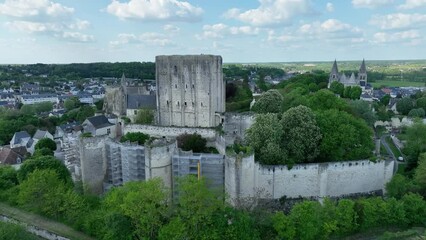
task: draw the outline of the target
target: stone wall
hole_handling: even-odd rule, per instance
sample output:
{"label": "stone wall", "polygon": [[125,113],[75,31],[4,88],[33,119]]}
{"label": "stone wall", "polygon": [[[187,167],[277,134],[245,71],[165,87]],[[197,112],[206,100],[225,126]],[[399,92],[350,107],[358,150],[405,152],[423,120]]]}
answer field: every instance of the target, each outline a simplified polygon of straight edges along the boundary
{"label": "stone wall", "polygon": [[221,120],[217,118],[216,113],[225,113],[225,85],[223,81],[222,64],[222,59],[220,56],[206,55],[175,55],[171,56],[156,56],[157,104],[158,125],[164,126],[213,127],[221,123]]}
{"label": "stone wall", "polygon": [[153,142],[145,145],[145,173],[146,179],[150,179],[158,177],[162,179],[165,186],[171,188],[172,184],[172,156],[176,150],[177,146],[176,141],[168,141],[164,139],[160,139]]}
{"label": "stone wall", "polygon": [[287,166],[267,166],[256,163],[253,155],[245,157],[238,156],[228,157],[225,166],[225,187],[234,204],[242,198],[257,197],[263,199],[278,199],[282,197],[290,198],[311,197],[317,198],[345,196],[362,193],[384,190],[386,182],[389,182],[393,174],[394,165],[392,161],[382,161],[375,163],[368,160],[306,164],[294,165],[292,169],[288,169]]}
{"label": "stone wall", "polygon": [[253,113],[249,112],[247,113],[226,113],[225,116],[225,120],[223,124],[223,129],[225,133],[224,138],[225,136],[226,144],[229,145],[233,144],[235,139],[237,138],[244,139],[245,135],[245,131],[255,122],[255,118]]}
{"label": "stone wall", "polygon": [[126,103],[125,99],[126,99],[125,93],[122,87],[106,87],[106,91],[105,95],[104,102],[103,110],[107,113],[112,113],[118,116],[124,115],[126,112]]}
{"label": "stone wall", "polygon": [[216,130],[211,128],[197,128],[175,127],[166,127],[150,125],[130,124],[124,126],[124,134],[131,132],[141,132],[149,135],[155,137],[160,138],[164,137],[169,138],[175,138],[180,135],[185,133],[189,134],[193,134],[195,133],[199,134],[203,137],[211,141],[214,141],[216,137]]}
{"label": "stone wall", "polygon": [[99,194],[103,193],[103,186],[104,178],[106,171],[106,167],[105,146],[106,136],[98,137],[80,138],[79,143],[82,178],[83,186],[86,192],[93,194]]}

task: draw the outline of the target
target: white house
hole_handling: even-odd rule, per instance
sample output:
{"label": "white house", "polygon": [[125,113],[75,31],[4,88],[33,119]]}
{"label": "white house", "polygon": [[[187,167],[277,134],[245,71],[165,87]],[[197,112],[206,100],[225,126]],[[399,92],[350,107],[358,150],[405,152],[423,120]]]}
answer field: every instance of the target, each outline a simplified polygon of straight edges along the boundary
{"label": "white house", "polygon": [[21,103],[25,105],[26,104],[33,104],[37,103],[48,102],[57,103],[58,101],[58,96],[55,94],[40,94],[38,95],[22,95],[20,98]]}
{"label": "white house", "polygon": [[43,138],[48,138],[52,140],[53,140],[53,135],[48,132],[49,131],[37,130],[32,139],[32,141],[28,141],[32,144],[31,145],[27,147],[29,148],[26,150],[32,154],[33,154],[35,150],[35,146],[39,140],[41,140]]}
{"label": "white house", "polygon": [[88,133],[88,132],[92,134],[92,136],[97,136],[110,135],[111,137],[115,137],[115,125],[110,122],[104,115],[98,115],[100,116],[96,116],[88,118],[84,121],[82,125],[83,127],[83,133]]}
{"label": "white house", "polygon": [[11,141],[10,142],[10,147],[13,148],[20,147],[22,146],[27,147],[27,145],[30,141],[31,137],[28,133],[29,132],[23,131],[19,131],[21,132],[16,132],[13,137]]}

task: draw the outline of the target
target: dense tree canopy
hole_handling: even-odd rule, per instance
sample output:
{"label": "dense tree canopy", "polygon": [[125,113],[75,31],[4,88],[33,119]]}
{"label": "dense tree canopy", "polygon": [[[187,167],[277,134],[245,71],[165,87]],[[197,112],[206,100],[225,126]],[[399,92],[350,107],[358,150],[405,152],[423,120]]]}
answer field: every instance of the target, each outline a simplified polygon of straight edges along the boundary
{"label": "dense tree canopy", "polygon": [[176,138],[179,149],[180,148],[185,151],[189,151],[191,150],[198,153],[203,152],[205,151],[206,147],[207,140],[204,138],[199,134],[193,133],[195,134],[185,134],[187,133],[180,135]]}
{"label": "dense tree canopy", "polygon": [[408,171],[412,170],[417,167],[417,162],[419,158],[420,154],[426,152],[426,125],[420,122],[417,122],[411,126],[407,128],[406,135],[406,139],[407,141],[404,148],[403,147],[403,152],[406,156],[407,164],[407,169]]}
{"label": "dense tree canopy", "polygon": [[72,181],[70,173],[66,167],[61,161],[57,159],[52,156],[42,156],[38,157],[33,157],[26,160],[21,166],[18,172],[18,178],[20,183],[26,180],[29,174],[38,169],[38,170],[49,169],[55,171],[58,175],[59,179],[66,184],[73,185],[73,181]]}
{"label": "dense tree canopy", "polygon": [[281,120],[282,130],[282,141],[283,147],[287,153],[288,160],[295,163],[312,162],[319,154],[319,146],[322,136],[319,128],[316,122],[314,114],[310,108],[303,106],[299,106],[297,107],[291,108],[283,114]]}
{"label": "dense tree canopy", "polygon": [[321,161],[339,161],[348,160],[365,159],[371,157],[373,148],[374,148],[372,131],[363,120],[354,117],[347,113],[333,109],[317,113],[317,122],[323,136],[320,146],[320,157]]}
{"label": "dense tree canopy", "polygon": [[396,108],[398,112],[404,115],[406,115],[414,108],[414,104],[415,104],[414,100],[408,97],[404,97],[406,98],[399,99],[396,104]]}
{"label": "dense tree canopy", "polygon": [[140,124],[152,124],[154,120],[154,111],[150,109],[142,108],[144,109],[139,109],[135,118],[135,123]]}
{"label": "dense tree canopy", "polygon": [[150,137],[149,135],[142,133],[138,132],[132,133],[128,132],[130,133],[127,133],[121,137],[120,142],[124,142],[128,141],[132,142],[136,142],[140,145],[144,145],[144,144]]}
{"label": "dense tree canopy", "polygon": [[252,111],[256,112],[257,113],[279,113],[282,111],[282,107],[283,97],[277,90],[273,89],[262,94],[261,96],[252,107]]}
{"label": "dense tree canopy", "polygon": [[35,146],[35,150],[41,149],[44,148],[51,149],[49,150],[55,151],[57,148],[56,142],[53,140],[49,138],[42,138],[37,142]]}

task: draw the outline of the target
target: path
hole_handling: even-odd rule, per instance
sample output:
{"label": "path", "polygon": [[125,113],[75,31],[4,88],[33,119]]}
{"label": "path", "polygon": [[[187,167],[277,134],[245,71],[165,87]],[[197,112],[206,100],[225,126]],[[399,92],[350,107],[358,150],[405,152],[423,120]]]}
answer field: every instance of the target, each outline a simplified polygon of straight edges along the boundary
{"label": "path", "polygon": [[44,217],[15,208],[3,203],[0,203],[0,214],[14,219],[26,224],[34,226],[38,228],[43,229],[58,235],[64,237],[74,240],[92,240],[94,239],[82,233],[75,230],[68,226],[58,222],[48,219]]}

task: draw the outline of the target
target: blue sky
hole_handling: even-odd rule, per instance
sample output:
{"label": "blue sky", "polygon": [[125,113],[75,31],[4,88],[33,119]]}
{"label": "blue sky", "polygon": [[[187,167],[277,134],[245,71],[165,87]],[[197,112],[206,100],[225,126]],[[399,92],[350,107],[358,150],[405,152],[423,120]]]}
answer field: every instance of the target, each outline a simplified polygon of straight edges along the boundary
{"label": "blue sky", "polygon": [[155,55],[186,54],[215,54],[222,55],[225,62],[275,62],[308,61],[356,60],[364,58],[368,60],[393,59],[424,59],[426,55],[426,0],[347,0],[341,1],[307,0],[153,0],[0,0],[0,64],[13,63],[45,63],[155,61]]}

